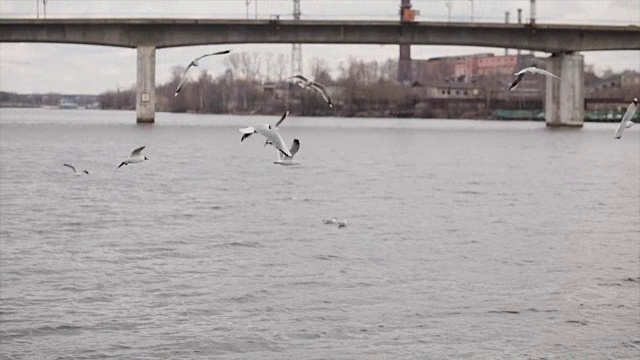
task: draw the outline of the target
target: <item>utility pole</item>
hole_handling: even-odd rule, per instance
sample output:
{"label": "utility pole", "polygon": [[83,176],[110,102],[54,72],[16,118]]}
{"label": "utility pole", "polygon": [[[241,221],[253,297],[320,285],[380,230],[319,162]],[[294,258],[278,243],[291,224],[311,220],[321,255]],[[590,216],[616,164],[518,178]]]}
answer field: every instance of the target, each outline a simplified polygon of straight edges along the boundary
{"label": "utility pole", "polygon": [[536,11],[536,1],[534,0],[530,0],[530,25],[533,26],[535,25]]}
{"label": "utility pole", "polygon": [[246,9],[246,19],[249,19],[249,5],[251,1],[252,0],[247,0],[245,1]]}
{"label": "utility pole", "polygon": [[474,20],[474,5],[473,0],[468,0],[470,1],[471,11],[471,21],[473,24]]}
{"label": "utility pole", "polygon": [[[517,9],[518,17],[518,24],[522,24],[522,9],[520,8]],[[519,63],[520,59],[520,48],[518,48],[517,51],[517,60]]]}
{"label": "utility pole", "polygon": [[43,11],[44,17],[46,20],[46,7],[48,0],[42,0],[43,2]]}
{"label": "utility pole", "polygon": [[[505,24],[508,24],[509,23],[509,19],[510,13],[511,12],[507,11],[505,13]],[[505,56],[509,55],[508,54],[508,48],[505,48]]]}
{"label": "utility pole", "polygon": [[451,14],[452,4],[452,0],[447,0],[446,7],[447,5],[448,11],[448,22],[451,22]]}
{"label": "utility pole", "polygon": [[[411,80],[411,48],[410,44],[405,44],[401,43],[399,47],[400,52],[399,53],[398,70],[397,79],[400,84],[407,85]],[[402,23],[413,22],[415,14],[411,9],[411,0],[401,0],[400,15],[400,19]]]}
{"label": "utility pole", "polygon": [[254,0],[254,11],[255,19],[258,19],[258,0]]}
{"label": "utility pole", "polygon": [[36,0],[37,14],[37,19],[39,19],[39,4],[40,0]]}
{"label": "utility pole", "polygon": [[[291,66],[291,76],[298,74],[302,74],[302,55],[301,44],[297,43],[292,43]],[[293,0],[294,5],[293,14],[293,20],[300,20],[301,13],[300,4],[300,0]]]}

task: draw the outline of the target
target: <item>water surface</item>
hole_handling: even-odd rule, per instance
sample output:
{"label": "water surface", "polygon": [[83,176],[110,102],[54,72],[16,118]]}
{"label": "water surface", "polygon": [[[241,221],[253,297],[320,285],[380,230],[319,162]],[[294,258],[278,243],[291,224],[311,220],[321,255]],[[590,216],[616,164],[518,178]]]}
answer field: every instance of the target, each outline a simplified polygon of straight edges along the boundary
{"label": "water surface", "polygon": [[[638,358],[640,348],[640,128],[628,128],[620,141],[612,139],[616,124],[587,124],[581,129],[546,129],[543,123],[388,119],[288,118],[280,129],[287,143],[300,138],[299,167],[273,165],[277,155],[257,134],[241,143],[238,128],[259,123],[275,123],[279,117],[158,114],[154,126],[136,126],[133,112],[68,110],[0,109],[0,352],[7,358],[147,359],[210,358],[247,359],[512,358]],[[149,161],[116,169],[134,148],[143,145]],[[322,224],[321,220],[335,216],[348,222],[346,229]],[[90,171],[90,176],[74,177],[63,162]]]}

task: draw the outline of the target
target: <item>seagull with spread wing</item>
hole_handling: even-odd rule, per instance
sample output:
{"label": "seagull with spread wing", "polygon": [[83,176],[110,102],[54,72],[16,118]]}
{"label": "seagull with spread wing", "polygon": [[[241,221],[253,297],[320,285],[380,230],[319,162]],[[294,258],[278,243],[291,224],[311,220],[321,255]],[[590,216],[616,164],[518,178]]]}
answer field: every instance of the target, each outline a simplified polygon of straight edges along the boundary
{"label": "seagull with spread wing", "polygon": [[[279,120],[276,124],[272,126],[270,125],[265,125],[268,126],[268,127],[277,131],[279,126],[285,119],[288,115],[290,110],[286,110]],[[241,138],[241,142],[253,134],[257,132],[251,131],[251,127],[246,127],[248,128],[240,129],[240,130],[243,134]],[[265,142],[265,146],[270,143],[268,138]],[[242,130],[246,130],[246,132],[244,131]],[[272,142],[271,145],[273,145]]]}
{"label": "seagull with spread wing", "polygon": [[[287,156],[282,154],[279,150],[277,151],[278,159],[273,163],[285,166],[301,165],[299,161],[292,159],[298,151],[300,147],[300,143],[298,139],[294,139],[292,145],[290,149],[291,156]],[[275,147],[271,141],[267,139],[264,146],[271,145]]]}
{"label": "seagull with spread wing", "polygon": [[177,96],[181,89],[187,78],[187,74],[190,69],[190,68],[199,66],[199,60],[206,57],[216,55],[228,54],[232,50],[223,50],[225,51],[221,51],[202,55],[192,60],[183,73],[182,78],[175,92],[174,96]]}
{"label": "seagull with spread wing", "polygon": [[145,156],[141,155],[141,151],[146,147],[144,146],[141,147],[134,150],[133,151],[130,156],[119,165],[117,169],[124,165],[139,163],[149,159]]}
{"label": "seagull with spread wing", "polygon": [[629,106],[622,119],[620,124],[617,129],[614,136],[615,139],[620,139],[624,130],[625,129],[631,127],[633,124],[632,120],[631,120],[635,113],[637,108],[638,100],[637,98],[634,98],[632,102]]}
{"label": "seagull with spread wing", "polygon": [[528,67],[523,69],[518,72],[517,72],[513,75],[517,76],[510,86],[509,91],[513,90],[519,85],[523,78],[526,73],[539,74],[541,74],[546,76],[550,76],[554,78],[561,79],[561,78],[543,69],[538,68],[534,66],[530,67]]}
{"label": "seagull with spread wing", "polygon": [[255,133],[258,133],[266,137],[265,147],[268,143],[269,144],[275,147],[280,152],[284,155],[288,157],[294,157],[285,143],[278,131],[278,126],[283,122],[287,115],[288,115],[289,111],[287,110],[282,116],[280,120],[273,126],[268,124],[261,124],[239,129],[240,132],[243,133],[241,140],[242,141],[250,136]]}
{"label": "seagull with spread wing", "polygon": [[74,166],[65,163],[63,166],[71,168],[73,171],[75,176],[79,176],[85,174],[89,175],[88,174],[90,173],[86,170],[81,171],[83,172],[77,172]]}
{"label": "seagull with spread wing", "polygon": [[331,109],[333,107],[330,98],[326,89],[323,85],[316,82],[312,81],[301,75],[296,75],[286,79],[296,79],[297,83],[301,88],[305,89],[310,87],[318,91],[322,96]]}

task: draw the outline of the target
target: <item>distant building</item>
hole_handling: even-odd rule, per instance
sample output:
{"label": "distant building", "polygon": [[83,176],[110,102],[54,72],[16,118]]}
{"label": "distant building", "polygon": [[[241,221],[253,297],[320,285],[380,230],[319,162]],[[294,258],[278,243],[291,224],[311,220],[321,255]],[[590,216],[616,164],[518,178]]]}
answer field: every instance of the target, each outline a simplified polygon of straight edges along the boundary
{"label": "distant building", "polygon": [[[497,56],[489,53],[482,53],[471,55],[433,58],[426,60],[413,60],[414,84],[419,83],[421,87],[433,89],[429,91],[423,91],[424,96],[437,98],[476,97],[483,93],[490,93],[499,98],[508,99],[512,97],[525,98],[542,96],[546,79],[542,76],[527,76],[513,93],[508,91],[509,84],[515,79],[513,74],[522,68],[534,65],[544,69],[544,61],[530,54]],[[475,84],[473,87],[459,84]],[[475,94],[469,92],[475,89]]]}
{"label": "distant building", "polygon": [[268,82],[263,84],[262,88],[264,93],[269,95],[275,99],[282,99],[286,98],[290,90],[291,83],[282,82],[276,83],[272,82]]}
{"label": "distant building", "polygon": [[603,93],[609,93],[613,90],[637,88],[640,87],[640,73],[633,71],[625,71],[625,72],[595,82],[586,86],[586,93],[590,95],[597,95]]}
{"label": "distant building", "polygon": [[60,109],[78,109],[78,104],[74,101],[68,98],[64,98],[60,100],[58,107]]}
{"label": "distant building", "polygon": [[482,95],[479,87],[472,83],[454,82],[444,82],[436,84],[423,85],[415,81],[412,86],[414,94],[418,95],[420,98],[441,99],[473,99],[478,98]]}

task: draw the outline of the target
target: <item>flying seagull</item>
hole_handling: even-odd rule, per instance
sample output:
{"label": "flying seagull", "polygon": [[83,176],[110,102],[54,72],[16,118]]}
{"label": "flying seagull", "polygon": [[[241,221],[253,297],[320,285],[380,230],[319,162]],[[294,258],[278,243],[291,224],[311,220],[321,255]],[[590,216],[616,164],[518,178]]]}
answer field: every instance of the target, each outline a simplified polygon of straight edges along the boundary
{"label": "flying seagull", "polygon": [[622,119],[620,124],[616,130],[614,138],[616,139],[620,139],[625,128],[630,128],[633,124],[631,120],[635,113],[637,108],[638,103],[638,99],[634,98],[632,102],[629,106]]}
{"label": "flying seagull", "polygon": [[[286,166],[299,165],[301,163],[293,159],[293,157],[298,151],[300,147],[300,143],[298,139],[294,139],[292,145],[290,149],[291,156],[285,156],[278,150],[277,154],[279,159],[273,163],[278,164]],[[265,141],[265,146],[274,144],[269,140]]]}
{"label": "flying seagull", "polygon": [[540,74],[553,77],[558,79],[562,79],[561,78],[545,70],[537,68],[538,67],[532,66],[534,67],[528,67],[523,69],[518,72],[515,73],[516,78],[512,83],[509,89],[509,91],[511,91],[515,89],[520,83],[527,72],[535,74]]}
{"label": "flying seagull", "polygon": [[[268,126],[273,129],[277,131],[279,126],[285,119],[288,115],[290,110],[286,110],[284,114],[283,114],[278,122],[274,125],[273,126],[269,125]],[[241,142],[243,141],[250,136],[256,132],[245,132],[241,138]],[[265,147],[269,142],[269,139],[267,139],[265,143]],[[242,132],[243,132],[241,128],[240,130]],[[248,129],[250,128],[245,128]]]}
{"label": "flying seagull", "polygon": [[261,124],[239,129],[240,132],[243,133],[241,140],[242,141],[253,134],[258,133],[266,137],[265,145],[270,144],[280,151],[284,155],[288,157],[293,157],[287,146],[278,131],[278,127],[284,120],[289,113],[288,109],[282,116],[280,120],[274,125],[265,124]]}
{"label": "flying seagull", "polygon": [[301,75],[295,75],[286,79],[296,79],[298,85],[304,89],[311,87],[320,92],[320,93],[324,99],[328,104],[330,108],[333,108],[332,103],[326,89],[323,85],[316,82],[312,81]]}
{"label": "flying seagull", "polygon": [[186,78],[187,73],[191,67],[195,67],[199,66],[199,60],[206,57],[216,55],[228,54],[232,50],[223,50],[225,51],[221,51],[202,55],[192,60],[183,73],[182,78],[175,92],[174,97],[177,96],[181,89],[187,77]]}
{"label": "flying seagull", "polygon": [[141,162],[142,162],[149,159],[145,156],[141,155],[141,151],[146,147],[144,146],[141,147],[134,150],[133,151],[130,156],[119,165],[117,169],[124,165],[133,164]]}
{"label": "flying seagull", "polygon": [[64,164],[62,165],[71,168],[73,171],[75,176],[79,176],[83,174],[89,174],[89,172],[85,170],[84,170],[81,172],[77,172],[75,168],[75,167],[71,166],[73,165],[68,164]]}

